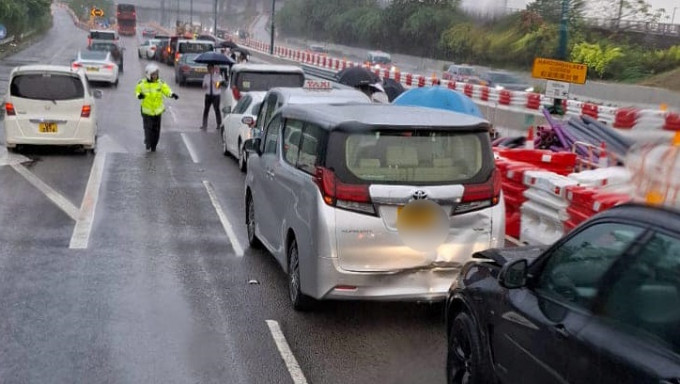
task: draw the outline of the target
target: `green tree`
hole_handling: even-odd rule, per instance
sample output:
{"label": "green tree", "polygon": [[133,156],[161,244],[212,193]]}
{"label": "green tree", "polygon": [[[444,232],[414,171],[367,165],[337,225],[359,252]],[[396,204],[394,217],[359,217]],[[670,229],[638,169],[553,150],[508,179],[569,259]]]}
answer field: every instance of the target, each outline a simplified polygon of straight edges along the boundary
{"label": "green tree", "polygon": [[586,42],[582,42],[574,46],[571,55],[572,61],[585,64],[587,65],[590,71],[594,71],[601,78],[605,78],[612,63],[623,56],[622,48],[620,47],[608,46],[604,47],[598,43],[592,44]]}
{"label": "green tree", "polygon": [[[562,0],[536,0],[526,6],[527,11],[534,12],[541,16],[545,21],[550,23],[559,24],[561,20],[562,6]],[[572,24],[578,20],[582,19],[585,5],[585,0],[568,0],[569,4],[568,3],[569,8],[568,19]]]}

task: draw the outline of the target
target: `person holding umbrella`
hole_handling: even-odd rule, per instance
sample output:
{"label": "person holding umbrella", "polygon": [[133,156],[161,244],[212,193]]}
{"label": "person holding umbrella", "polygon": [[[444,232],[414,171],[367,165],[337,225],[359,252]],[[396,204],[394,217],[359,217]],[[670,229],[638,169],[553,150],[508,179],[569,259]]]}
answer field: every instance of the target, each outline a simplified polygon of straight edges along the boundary
{"label": "person holding umbrella", "polygon": [[226,84],[219,68],[213,64],[207,64],[208,73],[204,75],[202,86],[205,91],[204,108],[201,129],[207,129],[207,122],[211,105],[213,108],[215,113],[216,123],[217,124],[216,129],[219,129],[221,125],[221,114],[219,110],[220,102],[220,88],[226,86]]}
{"label": "person holding umbrella", "polygon": [[209,111],[211,106],[213,107],[216,115],[217,128],[219,131],[221,124],[221,114],[219,109],[220,105],[220,89],[227,86],[225,79],[222,75],[218,66],[223,65],[230,66],[234,64],[233,60],[221,53],[212,51],[203,53],[195,58],[194,62],[208,65],[208,73],[204,75],[203,84],[203,88],[205,91],[205,98],[202,125],[200,129],[207,129],[207,122]]}

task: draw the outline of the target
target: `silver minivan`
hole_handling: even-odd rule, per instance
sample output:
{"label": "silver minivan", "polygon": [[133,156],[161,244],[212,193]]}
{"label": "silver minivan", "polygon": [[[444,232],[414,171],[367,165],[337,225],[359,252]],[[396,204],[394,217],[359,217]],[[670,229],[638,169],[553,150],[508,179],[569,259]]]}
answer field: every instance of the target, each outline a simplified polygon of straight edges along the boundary
{"label": "silver minivan", "polygon": [[[277,260],[288,275],[290,298],[294,309],[305,309],[318,299],[443,300],[456,274],[474,252],[503,244],[505,222],[499,175],[496,170],[488,131],[490,123],[479,118],[436,109],[374,104],[345,104],[341,105],[287,105],[275,112],[261,138],[249,139],[244,146],[250,153],[245,191],[246,221],[249,242],[253,247],[263,245]],[[414,223],[418,225],[416,232],[410,231]]]}

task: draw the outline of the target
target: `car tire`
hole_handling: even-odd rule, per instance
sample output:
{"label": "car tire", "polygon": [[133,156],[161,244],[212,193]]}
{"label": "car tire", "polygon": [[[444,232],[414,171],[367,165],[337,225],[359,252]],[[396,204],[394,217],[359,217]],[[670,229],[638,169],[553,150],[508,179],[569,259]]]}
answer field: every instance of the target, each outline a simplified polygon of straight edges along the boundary
{"label": "car tire", "polygon": [[261,243],[256,234],[255,229],[256,224],[255,219],[255,210],[254,203],[251,196],[248,194],[246,201],[246,221],[248,241],[251,248],[261,248]]}
{"label": "car tire", "polygon": [[299,254],[296,239],[292,238],[288,247],[288,284],[289,296],[293,309],[297,311],[303,311],[311,309],[315,305],[315,300],[301,292],[301,283],[299,263]]}
{"label": "car tire", "polygon": [[138,58],[141,59],[142,57],[141,52],[138,51]]}
{"label": "car tire", "polygon": [[245,173],[247,168],[247,158],[241,141],[239,138],[238,145],[238,158],[237,158],[239,170]]}
{"label": "car tire", "polygon": [[489,356],[486,352],[478,331],[470,315],[466,312],[460,312],[453,320],[451,324],[448,339],[447,362],[447,384],[476,384],[495,383],[496,379],[493,376],[493,368],[490,361]]}

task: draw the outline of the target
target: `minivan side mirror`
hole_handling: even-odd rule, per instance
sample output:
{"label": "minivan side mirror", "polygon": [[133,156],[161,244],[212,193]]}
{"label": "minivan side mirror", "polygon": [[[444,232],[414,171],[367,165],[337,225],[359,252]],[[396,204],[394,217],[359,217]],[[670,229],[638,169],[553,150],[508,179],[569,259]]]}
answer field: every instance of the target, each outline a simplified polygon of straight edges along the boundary
{"label": "minivan side mirror", "polygon": [[103,94],[103,92],[101,90],[97,89],[93,91],[93,95],[95,99],[99,99],[102,98]]}
{"label": "minivan side mirror", "polygon": [[261,154],[260,151],[261,138],[252,138],[254,139],[249,139],[245,141],[244,146],[244,148],[247,152],[252,153],[256,153],[259,155]]}
{"label": "minivan side mirror", "polygon": [[243,116],[241,120],[241,123],[251,128],[254,126],[255,122],[254,118],[251,116]]}
{"label": "minivan side mirror", "polygon": [[511,289],[520,288],[526,285],[528,273],[528,261],[525,259],[518,259],[507,263],[503,266],[499,274],[498,280],[500,285],[506,288]]}

